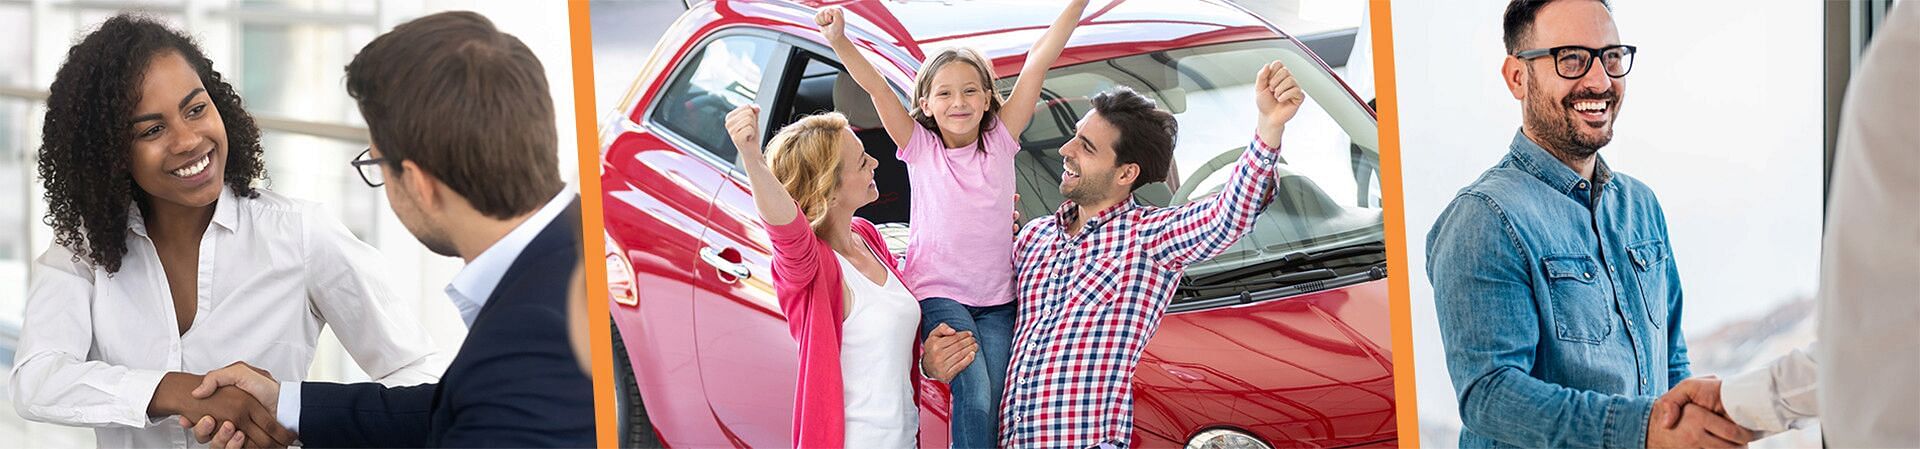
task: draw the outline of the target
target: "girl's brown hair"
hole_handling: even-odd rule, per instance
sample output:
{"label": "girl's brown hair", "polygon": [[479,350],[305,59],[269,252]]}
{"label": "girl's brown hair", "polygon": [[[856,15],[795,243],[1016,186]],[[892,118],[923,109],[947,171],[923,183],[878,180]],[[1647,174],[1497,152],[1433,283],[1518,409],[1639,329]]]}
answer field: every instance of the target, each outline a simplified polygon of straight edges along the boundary
{"label": "girl's brown hair", "polygon": [[931,94],[934,75],[949,63],[963,63],[972,67],[981,79],[982,89],[986,90],[989,99],[986,111],[982,114],[975,146],[977,151],[985,152],[984,143],[986,135],[992,128],[994,120],[1005,101],[994,86],[995,75],[992,66],[984,55],[977,50],[969,47],[951,47],[940,50],[925,62],[916,76],[914,91],[910,113],[912,118],[923,127],[936,133],[940,131],[935,119],[920,107],[924,99]]}

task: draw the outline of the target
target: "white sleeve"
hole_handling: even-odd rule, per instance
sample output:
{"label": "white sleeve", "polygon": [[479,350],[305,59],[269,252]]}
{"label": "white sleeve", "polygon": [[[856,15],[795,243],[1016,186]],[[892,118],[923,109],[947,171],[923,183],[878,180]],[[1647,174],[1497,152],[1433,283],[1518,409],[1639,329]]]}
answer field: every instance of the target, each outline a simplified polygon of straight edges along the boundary
{"label": "white sleeve", "polygon": [[314,208],[306,210],[305,236],[306,264],[308,268],[307,291],[314,310],[334,332],[346,351],[370,377],[388,386],[404,386],[436,382],[445,367],[435,365],[431,342],[413,315],[405,311],[388,282],[386,264],[377,250],[354,237],[342,224]]}
{"label": "white sleeve", "polygon": [[302,382],[292,381],[282,381],[280,385],[275,414],[276,420],[287,430],[298,433],[301,413]]}
{"label": "white sleeve", "polygon": [[136,369],[88,360],[93,341],[92,303],[95,290],[92,265],[72,259],[73,253],[60,245],[54,244],[36,260],[36,274],[30,282],[16,361],[8,386],[17,414],[29,420],[63,425],[93,427],[116,426],[145,427],[162,421],[147,416],[147,408],[165,371]]}
{"label": "white sleeve", "polygon": [[1810,419],[1818,416],[1817,379],[1817,362],[1810,348],[1796,350],[1775,360],[1764,367],[1728,377],[1721,382],[1721,400],[1730,419],[1745,428],[1766,432],[1780,432],[1805,426]]}

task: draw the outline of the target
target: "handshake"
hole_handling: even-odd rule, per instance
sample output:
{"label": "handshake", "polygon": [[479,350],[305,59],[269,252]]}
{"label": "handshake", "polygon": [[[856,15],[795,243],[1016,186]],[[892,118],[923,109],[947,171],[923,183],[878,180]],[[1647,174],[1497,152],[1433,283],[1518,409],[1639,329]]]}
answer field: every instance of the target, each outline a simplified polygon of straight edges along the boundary
{"label": "handshake", "polygon": [[172,372],[163,377],[149,406],[149,416],[177,415],[180,426],[192,429],[197,440],[216,448],[260,448],[283,447],[295,444],[298,435],[282,426],[276,418],[279,383],[266,371],[236,361],[227,367],[202,375]]}
{"label": "handshake", "polygon": [[1705,448],[1742,447],[1757,438],[1758,434],[1735,423],[1728,417],[1720,396],[1721,380],[1713,376],[1703,376],[1683,380],[1654,402],[1647,427],[1646,444],[1648,448],[1665,448],[1672,447]]}

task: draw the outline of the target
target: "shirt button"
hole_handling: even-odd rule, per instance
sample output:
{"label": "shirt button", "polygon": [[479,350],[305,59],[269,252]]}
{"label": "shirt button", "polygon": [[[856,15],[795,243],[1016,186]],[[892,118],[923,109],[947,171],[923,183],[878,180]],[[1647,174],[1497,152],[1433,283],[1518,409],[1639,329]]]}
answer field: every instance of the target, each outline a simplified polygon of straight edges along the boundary
{"label": "shirt button", "polygon": [[1587,183],[1584,181],[1579,181],[1581,182],[1577,182],[1576,187],[1582,189],[1588,188],[1587,187]]}
{"label": "shirt button", "polygon": [[1594,277],[1593,276],[1591,272],[1584,272],[1583,275],[1584,279],[1590,280]]}

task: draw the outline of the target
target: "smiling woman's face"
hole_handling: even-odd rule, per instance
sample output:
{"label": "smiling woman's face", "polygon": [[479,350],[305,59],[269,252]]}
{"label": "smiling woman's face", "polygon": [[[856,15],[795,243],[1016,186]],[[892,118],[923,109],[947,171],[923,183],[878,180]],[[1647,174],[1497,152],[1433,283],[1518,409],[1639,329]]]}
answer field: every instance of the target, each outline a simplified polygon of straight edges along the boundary
{"label": "smiling woman's face", "polygon": [[219,198],[223,179],[228,145],[225,127],[217,109],[194,68],[178,52],[165,52],[151,58],[137,88],[139,100],[127,125],[132,136],[130,148],[130,167],[134,181],[155,202],[165,202],[187,207],[207,207]]}

